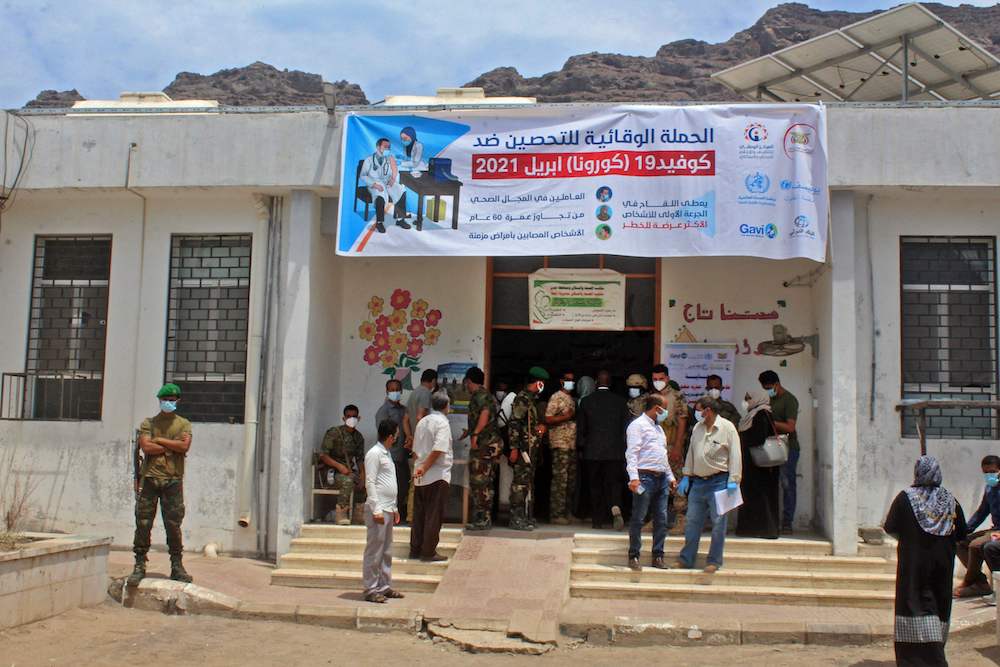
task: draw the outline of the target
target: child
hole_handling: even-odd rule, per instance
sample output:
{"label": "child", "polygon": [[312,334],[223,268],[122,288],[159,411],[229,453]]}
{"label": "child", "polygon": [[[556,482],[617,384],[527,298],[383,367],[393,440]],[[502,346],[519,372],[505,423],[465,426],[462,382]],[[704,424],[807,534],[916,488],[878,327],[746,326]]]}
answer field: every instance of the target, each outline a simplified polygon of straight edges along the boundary
{"label": "child", "polygon": [[392,540],[392,528],[401,521],[397,508],[397,487],[395,466],[389,453],[395,442],[400,427],[395,421],[385,419],[377,424],[378,442],[365,454],[365,463],[367,501],[365,505],[364,516],[367,533],[367,539],[363,561],[363,583],[366,602],[385,603],[387,599],[405,597],[391,588]]}
{"label": "child", "polygon": [[966,539],[958,544],[958,557],[967,570],[961,585],[955,589],[955,597],[974,597],[988,595],[993,591],[989,580],[982,572],[982,566],[984,559],[984,546],[991,541],[991,531],[1000,529],[1000,487],[997,482],[1000,477],[1000,456],[988,455],[981,460],[981,467],[985,480],[986,488],[980,506],[968,522],[969,531],[975,530],[989,515],[992,519],[992,529],[970,533]]}

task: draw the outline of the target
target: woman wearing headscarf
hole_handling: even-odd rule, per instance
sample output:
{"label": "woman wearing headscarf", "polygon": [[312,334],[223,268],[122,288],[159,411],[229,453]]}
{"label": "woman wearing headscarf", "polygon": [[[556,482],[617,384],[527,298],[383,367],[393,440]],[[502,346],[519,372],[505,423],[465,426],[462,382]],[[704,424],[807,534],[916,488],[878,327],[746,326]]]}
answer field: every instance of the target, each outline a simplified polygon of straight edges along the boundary
{"label": "woman wearing headscarf", "polygon": [[780,519],[779,506],[780,484],[780,466],[763,468],[755,465],[752,455],[752,449],[763,445],[767,438],[776,435],[768,394],[762,389],[746,392],[743,408],[745,415],[739,422],[738,427],[743,458],[743,473],[741,488],[744,504],[739,510],[736,533],[741,536],[774,539],[779,537]]}
{"label": "woman wearing headscarf", "polygon": [[938,461],[932,456],[921,456],[915,466],[913,485],[898,494],[892,504],[884,525],[885,531],[898,539],[894,635],[896,662],[902,666],[947,665],[944,649],[948,634],[952,603],[952,584],[957,542],[965,538],[967,529],[962,508],[951,493],[941,486],[942,474]]}
{"label": "woman wearing headscarf", "polygon": [[413,127],[407,126],[400,131],[400,139],[404,147],[405,158],[410,164],[410,169],[415,171],[425,169],[426,165],[422,164],[424,146],[421,142],[417,140],[417,133]]}

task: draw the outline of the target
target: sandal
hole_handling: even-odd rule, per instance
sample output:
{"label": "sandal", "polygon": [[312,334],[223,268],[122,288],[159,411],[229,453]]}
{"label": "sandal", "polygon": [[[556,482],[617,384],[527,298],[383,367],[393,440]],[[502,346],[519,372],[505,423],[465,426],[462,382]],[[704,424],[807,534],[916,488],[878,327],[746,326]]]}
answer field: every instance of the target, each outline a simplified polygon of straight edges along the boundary
{"label": "sandal", "polygon": [[379,593],[372,593],[365,596],[365,601],[375,603],[386,603],[387,600],[385,596]]}
{"label": "sandal", "polygon": [[402,593],[396,591],[390,588],[383,592],[382,594],[384,598],[391,599],[401,599],[405,597]]}

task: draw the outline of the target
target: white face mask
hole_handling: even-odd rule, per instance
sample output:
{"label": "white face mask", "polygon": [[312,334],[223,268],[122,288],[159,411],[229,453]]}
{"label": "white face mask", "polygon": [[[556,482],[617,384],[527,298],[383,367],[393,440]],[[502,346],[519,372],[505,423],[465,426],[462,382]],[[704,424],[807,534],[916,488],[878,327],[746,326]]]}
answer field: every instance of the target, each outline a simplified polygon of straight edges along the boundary
{"label": "white face mask", "polygon": [[709,390],[708,391],[708,395],[713,398],[718,400],[721,396],[721,390],[714,388]]}
{"label": "white face mask", "polygon": [[662,380],[654,380],[653,383],[654,388],[658,391],[662,391],[667,386],[667,382]]}
{"label": "white face mask", "polygon": [[704,415],[702,411],[700,410],[695,410],[694,415],[696,422],[700,422],[704,420]]}
{"label": "white face mask", "polygon": [[575,386],[575,382],[571,380],[566,380],[562,382],[564,390],[568,392],[572,392]]}
{"label": "white face mask", "polygon": [[629,396],[632,398],[636,398],[640,396],[641,392],[641,388],[637,387],[628,387]]}
{"label": "white face mask", "polygon": [[747,400],[743,400],[741,404],[741,411],[745,413],[746,412],[748,412],[750,405],[749,407],[749,403]]}
{"label": "white face mask", "polygon": [[350,417],[345,420],[345,424],[350,428],[356,428],[359,422],[359,418],[355,417]]}

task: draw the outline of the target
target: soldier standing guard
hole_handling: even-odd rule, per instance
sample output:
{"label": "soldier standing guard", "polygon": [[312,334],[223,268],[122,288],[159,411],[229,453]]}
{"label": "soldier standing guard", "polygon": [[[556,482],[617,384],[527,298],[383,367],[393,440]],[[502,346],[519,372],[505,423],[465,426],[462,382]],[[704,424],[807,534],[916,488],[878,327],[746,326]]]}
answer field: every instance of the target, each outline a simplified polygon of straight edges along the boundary
{"label": "soldier standing guard", "polygon": [[181,526],[185,511],[183,496],[183,479],[186,456],[192,442],[192,427],[189,421],[175,413],[181,392],[177,384],[167,383],[157,393],[161,411],[154,417],[145,419],[140,426],[139,446],[143,454],[143,461],[139,474],[135,515],[136,523],[134,541],[135,567],[127,581],[127,586],[137,586],[145,576],[147,556],[151,541],[151,532],[159,502],[171,564],[170,579],[183,582],[191,582],[192,578],[185,570],[182,563],[183,549]]}
{"label": "soldier standing guard", "polygon": [[[358,407],[352,404],[343,409],[344,424],[328,429],[323,439],[320,460],[336,472],[334,486],[338,491],[335,513],[335,521],[337,525],[350,525],[352,521],[352,511],[351,494],[354,493],[354,502],[355,514],[361,514],[365,502],[363,461],[364,457],[364,438],[356,428],[360,420]],[[363,517],[355,516],[355,523],[363,523]]]}
{"label": "soldier standing guard", "polygon": [[546,431],[546,427],[543,423],[537,409],[536,400],[544,388],[544,383],[549,377],[546,371],[538,367],[532,367],[524,389],[517,394],[512,405],[510,419],[508,425],[510,444],[509,460],[514,472],[510,489],[510,518],[509,527],[518,530],[533,530],[536,524],[533,516],[532,497],[535,471],[540,455],[540,442]]}
{"label": "soldier standing guard", "polygon": [[552,524],[565,525],[570,524],[569,515],[571,497],[575,488],[577,463],[576,444],[577,427],[575,420],[576,404],[572,396],[575,385],[575,376],[573,372],[567,371],[561,375],[561,389],[551,396],[545,410],[546,423],[549,429],[549,441],[552,458],[552,474],[550,498],[550,520]]}
{"label": "soldier standing guard", "polygon": [[473,513],[472,522],[465,527],[471,531],[487,530],[492,527],[491,514],[493,498],[493,489],[498,459],[502,449],[502,443],[497,422],[497,403],[494,397],[488,393],[483,385],[485,378],[483,371],[476,366],[467,371],[463,380],[470,395],[468,410],[468,425],[466,434],[470,437],[469,482],[472,499]]}

